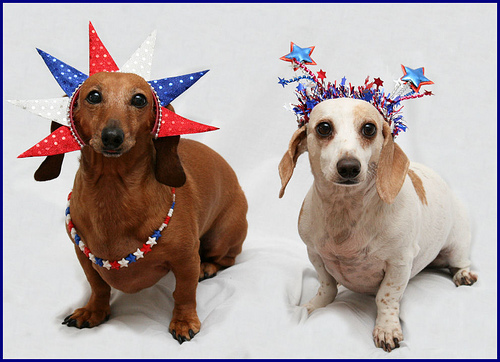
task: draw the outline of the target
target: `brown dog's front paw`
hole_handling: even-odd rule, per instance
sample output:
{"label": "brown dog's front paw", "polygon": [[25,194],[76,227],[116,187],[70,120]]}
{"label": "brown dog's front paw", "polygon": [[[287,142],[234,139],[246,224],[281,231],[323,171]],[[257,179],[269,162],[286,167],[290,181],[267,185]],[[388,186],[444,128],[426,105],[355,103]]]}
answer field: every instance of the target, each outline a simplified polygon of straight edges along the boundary
{"label": "brown dog's front paw", "polygon": [[85,308],[79,308],[70,315],[66,317],[62,323],[70,327],[75,327],[80,329],[85,328],[91,328],[96,326],[108,320],[110,316],[109,310],[107,311],[91,311]]}
{"label": "brown dog's front paw", "polygon": [[197,317],[196,320],[189,321],[183,320],[172,320],[170,324],[169,330],[173,337],[175,339],[181,344],[186,341],[190,341],[200,330],[201,324]]}
{"label": "brown dog's front paw", "polygon": [[398,322],[398,325],[390,327],[388,326],[376,326],[373,332],[374,341],[376,346],[383,349],[384,351],[389,352],[395,349],[400,347],[399,343],[403,340],[403,334]]}

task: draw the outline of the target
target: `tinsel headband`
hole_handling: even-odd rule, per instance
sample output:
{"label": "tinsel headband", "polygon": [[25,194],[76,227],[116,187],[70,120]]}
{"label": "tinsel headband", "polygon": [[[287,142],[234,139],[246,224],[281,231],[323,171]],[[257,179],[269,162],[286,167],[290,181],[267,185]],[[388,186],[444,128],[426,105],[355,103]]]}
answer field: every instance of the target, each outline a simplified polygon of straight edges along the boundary
{"label": "tinsel headband", "polygon": [[[21,154],[18,158],[37,156],[49,156],[79,150],[84,146],[84,142],[78,134],[74,124],[73,113],[73,107],[81,85],[90,76],[99,72],[115,72],[134,73],[146,79],[150,78],[151,67],[156,35],[155,31],[149,36],[127,62],[120,69],[116,64],[97,34],[92,24],[89,22],[89,76],[41,50],[37,49],[42,58],[58,83],[68,97],[37,100],[15,100],[10,102],[44,118],[54,121],[63,125],[47,137],[28,150]],[[149,81],[155,103],[156,119],[152,134],[154,138],[211,131],[217,128],[192,121],[178,115],[165,107],[208,72],[207,70],[194,73]]]}
{"label": "tinsel headband", "polygon": [[315,47],[301,48],[292,42],[290,53],[279,59],[291,62],[295,71],[300,68],[303,74],[290,79],[279,78],[279,83],[284,87],[289,84],[297,82],[296,95],[300,103],[291,105],[293,111],[297,117],[298,126],[301,127],[307,123],[312,109],[319,103],[327,99],[350,98],[367,101],[377,109],[392,129],[393,137],[405,131],[407,127],[401,113],[402,108],[401,101],[431,95],[430,91],[419,92],[422,85],[434,83],[424,76],[424,68],[414,69],[401,65],[404,74],[396,83],[393,93],[386,94],[382,88],[383,82],[380,78],[374,78],[371,82],[368,76],[363,85],[356,87],[350,84],[346,85],[346,80],[344,76],[339,84],[326,81],[326,72],[322,70],[316,73],[312,72],[306,65],[317,65],[311,58],[311,54]]}

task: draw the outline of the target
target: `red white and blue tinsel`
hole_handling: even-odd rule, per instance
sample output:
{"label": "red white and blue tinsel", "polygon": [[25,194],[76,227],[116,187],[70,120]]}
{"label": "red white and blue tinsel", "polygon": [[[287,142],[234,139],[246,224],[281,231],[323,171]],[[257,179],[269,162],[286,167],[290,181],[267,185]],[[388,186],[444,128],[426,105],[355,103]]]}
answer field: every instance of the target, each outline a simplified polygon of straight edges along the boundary
{"label": "red white and blue tinsel", "polygon": [[331,83],[326,81],[326,72],[321,70],[315,74],[305,64],[315,65],[316,63],[311,59],[311,54],[315,47],[301,48],[292,42],[290,53],[279,59],[291,62],[294,70],[302,69],[303,74],[290,79],[279,78],[278,83],[284,87],[289,84],[298,82],[295,92],[299,103],[290,105],[297,118],[298,126],[301,127],[308,122],[312,109],[319,103],[327,99],[348,98],[363,100],[373,105],[380,113],[391,128],[394,137],[407,130],[407,126],[402,115],[402,101],[432,95],[430,91],[419,92],[422,85],[434,83],[424,76],[424,68],[414,69],[401,65],[404,75],[397,81],[393,92],[386,94],[382,88],[383,82],[380,78],[374,78],[371,82],[368,76],[363,85],[357,87],[347,83],[344,76],[340,82],[335,81]]}
{"label": "red white and blue tinsel", "polygon": [[[89,22],[89,76],[82,72],[41,50],[37,50],[55,79],[68,97],[36,100],[14,100],[10,102],[41,117],[57,122],[64,125],[17,157],[47,156],[79,150],[85,145],[76,130],[72,116],[72,108],[80,87],[87,78],[98,72],[115,72],[134,73],[147,80],[150,76],[152,59],[156,37],[156,32],[152,33],[142,44],[125,64],[120,69],[116,64],[94,29],[93,25]],[[157,118],[152,134],[154,138],[211,131],[218,128],[192,121],[174,113],[165,107],[184,92],[209,71],[205,70],[199,72],[178,76],[148,81],[155,99]]]}
{"label": "red white and blue tinsel", "polygon": [[100,258],[93,254],[78,234],[76,229],[71,219],[70,212],[70,201],[72,193],[68,194],[68,204],[65,212],[66,216],[66,222],[67,228],[76,246],[95,264],[108,270],[113,269],[118,270],[118,269],[127,267],[132,263],[136,262],[150,252],[153,246],[157,244],[158,240],[162,235],[162,231],[167,228],[174,211],[176,197],[175,196],[175,188],[172,188],[173,202],[165,219],[161,226],[156,230],[153,233],[142,246],[142,247],[124,257],[120,260],[111,261]]}

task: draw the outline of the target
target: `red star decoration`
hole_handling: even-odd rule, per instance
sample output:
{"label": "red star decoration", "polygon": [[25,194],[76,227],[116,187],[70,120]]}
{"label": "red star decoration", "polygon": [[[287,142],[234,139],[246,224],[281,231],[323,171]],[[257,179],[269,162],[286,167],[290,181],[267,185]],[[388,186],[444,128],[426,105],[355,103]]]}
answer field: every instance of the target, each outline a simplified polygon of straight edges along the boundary
{"label": "red star decoration", "polygon": [[425,90],[424,95],[427,95],[425,96],[430,95],[428,96],[433,95],[432,91],[429,91]]}
{"label": "red star decoration", "polygon": [[320,69],[320,71],[316,74],[318,74],[318,78],[322,80],[324,80],[326,77],[326,72]]}
{"label": "red star decoration", "polygon": [[116,261],[115,261],[110,264],[112,269],[119,270],[120,268],[120,264]]}
{"label": "red star decoration", "polygon": [[377,87],[377,89],[381,86],[383,85],[383,81],[379,78],[376,78],[375,77],[374,82]]}

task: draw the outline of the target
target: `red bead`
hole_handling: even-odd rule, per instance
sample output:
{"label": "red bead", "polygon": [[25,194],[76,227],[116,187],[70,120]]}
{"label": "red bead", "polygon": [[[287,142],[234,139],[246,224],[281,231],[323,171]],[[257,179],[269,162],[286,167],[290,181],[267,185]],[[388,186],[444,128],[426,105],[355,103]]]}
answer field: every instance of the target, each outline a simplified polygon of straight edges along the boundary
{"label": "red bead", "polygon": [[151,246],[148,244],[143,244],[143,246],[140,250],[145,254],[146,254],[151,251]]}
{"label": "red bead", "polygon": [[86,256],[89,257],[90,249],[89,249],[86,247],[85,246],[83,251]]}
{"label": "red bead", "polygon": [[71,232],[71,231],[74,227],[74,223],[73,225],[72,221],[69,221],[68,225],[67,228],[68,226],[68,231]]}
{"label": "red bead", "polygon": [[110,263],[112,269],[116,269],[116,270],[120,269],[120,265],[117,261],[113,261],[115,262]]}
{"label": "red bead", "polygon": [[71,191],[68,196],[68,201],[71,199],[72,193]]}
{"label": "red bead", "polygon": [[167,224],[169,223],[171,217],[169,216],[168,215],[165,219],[164,223]]}

